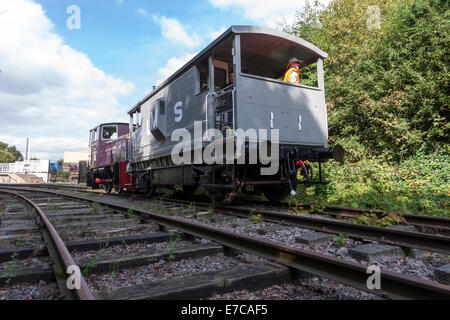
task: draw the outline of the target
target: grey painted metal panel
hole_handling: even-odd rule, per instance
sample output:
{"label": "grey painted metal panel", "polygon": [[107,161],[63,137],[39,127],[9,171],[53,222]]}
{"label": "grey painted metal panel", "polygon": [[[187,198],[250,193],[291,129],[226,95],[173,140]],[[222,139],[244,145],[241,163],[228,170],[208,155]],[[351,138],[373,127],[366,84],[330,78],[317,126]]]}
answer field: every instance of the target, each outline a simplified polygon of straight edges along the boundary
{"label": "grey painted metal panel", "polygon": [[[174,145],[179,142],[171,142],[171,135],[174,130],[184,128],[190,132],[193,137],[194,121],[203,121],[203,130],[205,130],[206,110],[206,101],[208,93],[207,91],[195,95],[197,76],[197,70],[193,67],[157,94],[149,99],[141,106],[142,126],[134,131],[134,154],[133,161],[138,162],[157,158],[170,155]],[[151,112],[155,112],[158,106],[159,99],[166,99],[165,117],[159,119],[166,122],[161,124],[166,134],[165,140],[160,140],[151,134]]]}
{"label": "grey painted metal panel", "polygon": [[237,90],[236,110],[237,114],[237,127],[246,130],[252,128],[270,128],[271,123],[270,121],[273,117],[273,129],[280,129],[280,143],[295,144],[310,146],[327,146],[327,116],[323,90],[315,88],[284,83],[275,80],[269,81],[260,77],[240,74],[239,79],[239,86]]}

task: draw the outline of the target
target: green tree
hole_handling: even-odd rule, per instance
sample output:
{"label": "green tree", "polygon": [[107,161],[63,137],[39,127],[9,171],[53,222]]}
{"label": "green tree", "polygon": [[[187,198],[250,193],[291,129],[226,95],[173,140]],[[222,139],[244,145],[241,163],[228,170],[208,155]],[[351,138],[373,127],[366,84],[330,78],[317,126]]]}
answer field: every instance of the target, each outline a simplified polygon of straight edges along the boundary
{"label": "green tree", "polygon": [[16,146],[10,146],[5,150],[7,151],[15,157],[15,161],[23,161],[23,157],[20,151],[18,150],[17,150]]}
{"label": "green tree", "polygon": [[8,146],[9,145],[0,141],[0,150],[6,150],[6,149]]}
{"label": "green tree", "polygon": [[[449,3],[442,0],[382,0],[375,3],[370,0],[334,0],[324,10],[317,3],[307,6],[304,12],[298,14],[298,20],[292,28],[292,32],[311,42],[328,53],[330,57],[325,60],[325,79],[327,91],[327,105],[329,116],[330,143],[341,143],[348,151],[349,159],[354,161],[371,156],[382,156],[386,159],[398,161],[417,153],[430,154],[437,152],[449,153],[449,146],[447,142],[449,134],[449,54]],[[369,17],[368,7],[375,4],[380,8],[381,29],[368,29],[367,22]]]}
{"label": "green tree", "polygon": [[[17,150],[16,146],[8,146],[8,144],[0,141],[0,151],[4,151],[1,155],[1,160],[0,162],[5,163],[13,162],[18,161],[23,161],[23,157],[20,151],[18,150]],[[11,161],[11,156],[13,157]]]}
{"label": "green tree", "polygon": [[11,163],[15,161],[15,159],[13,155],[6,151],[0,149],[0,163]]}

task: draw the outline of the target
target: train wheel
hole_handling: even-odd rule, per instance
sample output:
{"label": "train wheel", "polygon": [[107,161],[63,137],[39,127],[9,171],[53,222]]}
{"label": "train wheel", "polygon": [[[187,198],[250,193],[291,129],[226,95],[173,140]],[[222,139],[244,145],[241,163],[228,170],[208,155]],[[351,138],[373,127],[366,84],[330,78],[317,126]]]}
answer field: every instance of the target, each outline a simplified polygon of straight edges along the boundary
{"label": "train wheel", "polygon": [[112,184],[110,183],[105,183],[107,184],[103,184],[103,189],[105,193],[109,194],[112,190]]}
{"label": "train wheel", "polygon": [[279,185],[267,185],[263,186],[263,192],[265,196],[269,201],[274,202],[280,202],[290,194],[291,189],[289,185],[290,184],[283,184]]}
{"label": "train wheel", "polygon": [[119,186],[114,186],[114,189],[115,193],[120,194],[123,192],[123,188]]}

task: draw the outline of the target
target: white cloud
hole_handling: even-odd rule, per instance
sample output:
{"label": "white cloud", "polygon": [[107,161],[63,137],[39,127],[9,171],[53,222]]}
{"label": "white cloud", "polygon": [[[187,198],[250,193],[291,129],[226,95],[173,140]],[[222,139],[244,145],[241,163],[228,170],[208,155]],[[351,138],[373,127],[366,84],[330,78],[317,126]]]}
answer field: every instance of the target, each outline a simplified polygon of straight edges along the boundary
{"label": "white cloud", "polygon": [[138,14],[141,16],[147,16],[148,14],[146,10],[141,8],[138,9]]}
{"label": "white cloud", "polygon": [[162,77],[157,81],[160,83],[165,80],[195,56],[199,52],[194,52],[196,53],[189,53],[181,57],[171,57],[167,62],[165,66],[157,70],[158,74]]}
{"label": "white cloud", "polygon": [[220,29],[216,30],[210,30],[208,33],[208,37],[210,40],[214,40],[218,37],[224,32],[225,32],[227,28],[224,26],[223,25]]}
{"label": "white cloud", "polygon": [[2,6],[9,10],[0,16],[0,30],[9,30],[2,33],[0,44],[0,140],[10,144],[16,144],[21,150],[25,149],[26,136],[28,132],[35,143],[32,150],[42,155],[47,154],[51,157],[61,157],[64,151],[86,148],[88,130],[100,122],[119,120],[125,118],[126,106],[122,107],[117,101],[120,96],[129,94],[134,87],[132,83],[114,77],[95,67],[87,56],[65,44],[62,38],[55,33],[53,24],[46,16],[40,5],[27,0],[2,0]]}
{"label": "white cloud", "polygon": [[[244,16],[254,21],[263,26],[276,27],[278,22],[282,22],[282,16],[288,24],[292,24],[295,19],[296,11],[300,10],[304,7],[307,0],[282,0],[261,2],[260,0],[208,0],[212,5],[224,9],[229,9],[233,10],[237,13],[243,13]],[[327,4],[332,0],[319,0],[320,3]]]}
{"label": "white cloud", "polygon": [[175,43],[176,44],[180,44],[192,49],[200,45],[202,41],[200,36],[196,33],[189,34],[185,29],[185,28],[178,20],[164,16],[159,16],[153,15],[153,20],[161,26],[162,30],[162,35],[167,39]]}
{"label": "white cloud", "polygon": [[[53,137],[39,138],[35,138],[31,137],[29,143],[29,158],[36,158],[44,160],[58,160],[63,157],[64,151],[73,151],[77,150],[86,149],[88,144],[88,138]],[[10,145],[17,145],[15,146],[23,145],[23,150],[22,154],[25,158],[26,138],[12,138],[8,136],[4,136],[0,135],[0,141],[4,141],[8,138]],[[51,150],[47,147],[51,144]],[[74,146],[80,146],[78,149]]]}

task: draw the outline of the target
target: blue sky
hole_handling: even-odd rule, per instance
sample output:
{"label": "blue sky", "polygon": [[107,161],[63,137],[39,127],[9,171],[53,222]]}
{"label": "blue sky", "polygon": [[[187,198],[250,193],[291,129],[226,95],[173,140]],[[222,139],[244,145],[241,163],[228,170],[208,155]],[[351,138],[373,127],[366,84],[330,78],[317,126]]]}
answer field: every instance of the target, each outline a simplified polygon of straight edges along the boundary
{"label": "blue sky", "polygon": [[[82,1],[64,0],[43,0],[37,2],[42,5],[48,17],[56,26],[55,30],[72,48],[87,54],[95,66],[116,77],[133,82],[136,86],[134,92],[128,96],[123,98],[123,102],[131,105],[144,96],[163,77],[156,71],[165,65],[170,57],[182,57],[199,51],[213,40],[209,33],[216,34],[234,24],[254,24],[254,21],[236,13],[232,10],[225,10],[214,6],[206,1],[172,1],[168,2],[136,0],[86,0]],[[160,24],[152,18],[155,16],[175,19],[180,22],[188,34],[207,35],[199,41],[197,46],[190,47],[167,39],[163,36]],[[66,13],[67,7],[72,4],[79,5],[81,12],[81,29],[69,30],[66,26],[66,20],[71,15]]]}
{"label": "blue sky", "polygon": [[[16,146],[24,153],[27,133],[31,139],[31,156],[43,159],[62,159],[64,151],[87,149],[89,129],[102,122],[117,121],[127,121],[127,110],[150,91],[153,85],[157,85],[169,76],[231,25],[258,25],[275,27],[284,17],[288,23],[294,21],[296,10],[301,10],[306,0],[281,0],[264,3],[259,0],[231,0],[155,1],[132,0],[0,0],[0,114],[0,141]],[[80,11],[80,29],[69,29],[66,22],[73,14],[66,11],[70,5],[76,5]]]}

